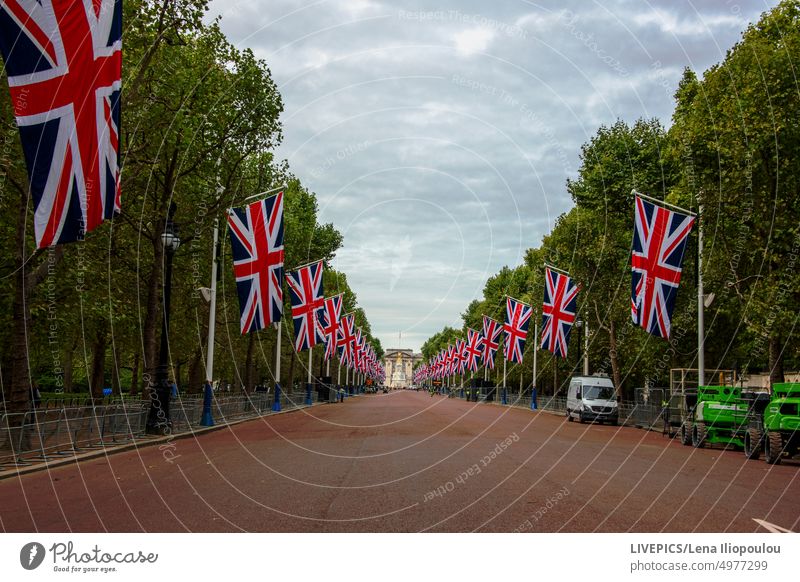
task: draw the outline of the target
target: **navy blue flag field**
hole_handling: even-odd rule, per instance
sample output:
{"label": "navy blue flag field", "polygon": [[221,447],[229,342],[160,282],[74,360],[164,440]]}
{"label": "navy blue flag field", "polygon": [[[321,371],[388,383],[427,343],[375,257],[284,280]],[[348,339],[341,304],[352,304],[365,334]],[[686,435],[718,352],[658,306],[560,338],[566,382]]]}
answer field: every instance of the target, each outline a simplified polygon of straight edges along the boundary
{"label": "navy blue flag field", "polygon": [[233,266],[240,306],[240,332],[244,334],[266,328],[270,324],[279,322],[282,316],[283,302],[282,284],[284,269],[284,244],[283,191],[275,195],[240,208],[229,209],[228,221],[233,261]]}
{"label": "navy blue flag field", "polygon": [[580,287],[567,275],[546,267],[545,274],[544,298],[542,313],[542,332],[541,347],[562,358],[566,358],[571,330],[575,320],[577,301],[577,295]]}
{"label": "navy blue flag field", "polygon": [[681,276],[683,259],[689,235],[695,221],[694,217],[661,207],[637,196],[635,203],[635,223],[631,258],[632,272],[631,312],[633,322],[656,337],[670,338],[671,320]]}
{"label": "navy blue flag field", "polygon": [[[295,348],[297,352],[309,349],[324,342],[325,338],[322,326],[324,320],[323,273],[323,262],[319,261],[287,273],[286,278],[291,300],[295,335]],[[358,354],[357,350],[354,358],[358,361]],[[360,349],[357,344],[354,349]]]}
{"label": "navy blue flag field", "polygon": [[122,9],[121,0],[95,0],[91,2],[39,0],[3,0],[0,4],[0,50],[3,56],[16,121],[20,134],[34,206],[34,229],[37,249],[80,240],[104,221],[120,211],[119,169]]}

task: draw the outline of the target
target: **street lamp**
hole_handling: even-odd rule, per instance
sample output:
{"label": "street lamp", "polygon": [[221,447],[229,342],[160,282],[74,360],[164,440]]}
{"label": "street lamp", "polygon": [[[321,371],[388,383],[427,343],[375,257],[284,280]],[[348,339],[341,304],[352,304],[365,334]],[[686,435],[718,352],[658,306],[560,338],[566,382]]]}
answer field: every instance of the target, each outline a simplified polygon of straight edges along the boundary
{"label": "street lamp", "polygon": [[151,405],[147,422],[147,432],[151,434],[168,434],[171,430],[171,423],[169,405],[171,393],[171,387],[168,376],[169,362],[169,327],[173,256],[181,244],[177,225],[172,221],[177,206],[173,202],[170,206],[161,237],[161,242],[163,246],[165,261],[162,327],[160,342],[159,359],[155,374],[155,379],[150,391]]}
{"label": "street lamp", "polygon": [[588,350],[589,344],[589,328],[588,321],[584,320],[578,319],[575,324],[576,328],[583,329],[584,341],[584,352],[583,375],[588,377],[589,373],[589,354]]}

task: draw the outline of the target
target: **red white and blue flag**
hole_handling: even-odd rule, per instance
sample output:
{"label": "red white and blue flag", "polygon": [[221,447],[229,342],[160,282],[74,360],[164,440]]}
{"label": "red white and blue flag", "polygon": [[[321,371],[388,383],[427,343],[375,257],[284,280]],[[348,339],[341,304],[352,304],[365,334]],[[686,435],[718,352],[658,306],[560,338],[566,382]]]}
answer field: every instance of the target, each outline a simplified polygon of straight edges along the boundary
{"label": "red white and blue flag", "polygon": [[291,300],[295,337],[295,348],[297,352],[313,348],[315,345],[325,342],[321,324],[324,317],[323,277],[323,262],[319,261],[287,273],[286,278]]}
{"label": "red white and blue flag", "polygon": [[515,363],[521,363],[523,359],[523,352],[531,316],[533,311],[531,306],[513,298],[507,296],[505,320],[503,327],[505,355],[506,359]]}
{"label": "red white and blue flag", "polygon": [[119,169],[122,9],[121,0],[66,1],[40,0],[1,0],[0,5],[0,50],[4,59],[14,113],[19,130],[34,204],[34,230],[38,249],[80,240],[102,222],[120,211]]}
{"label": "red white and blue flag", "polygon": [[464,373],[466,365],[467,354],[466,353],[466,343],[464,340],[458,339],[455,346],[456,369],[456,373],[460,375]]}
{"label": "red white and blue flag", "polygon": [[468,338],[465,346],[466,354],[466,369],[473,373],[477,371],[480,365],[480,361],[483,349],[483,336],[475,330],[468,328],[467,332]]}
{"label": "red white and blue flag", "polygon": [[500,339],[500,335],[503,329],[502,324],[495,320],[483,315],[483,365],[493,370],[495,366],[495,356],[496,352],[499,348]]}
{"label": "red white and blue flag", "polygon": [[545,276],[544,300],[542,311],[542,331],[541,346],[556,355],[566,359],[570,334],[576,316],[577,296],[580,287],[567,275],[546,267]]}
{"label": "red white and blue flag", "polygon": [[326,299],[325,298],[324,307],[323,330],[325,339],[325,360],[331,360],[336,352],[341,323],[341,315],[343,293]]}
{"label": "red white and blue flag", "polygon": [[695,219],[694,217],[661,207],[637,196],[635,202],[635,224],[632,251],[632,284],[631,309],[633,322],[656,337],[670,338],[671,318],[680,281],[685,250]]}
{"label": "red white and blue flag", "polygon": [[284,249],[283,192],[241,208],[229,209],[228,222],[232,252],[233,266],[240,308],[240,331],[244,334],[262,329],[281,320],[283,307],[282,283],[284,270]]}
{"label": "red white and blue flag", "polygon": [[341,318],[341,323],[337,343],[341,363],[346,366],[351,367],[354,359],[354,344],[356,340],[354,314],[347,314]]}

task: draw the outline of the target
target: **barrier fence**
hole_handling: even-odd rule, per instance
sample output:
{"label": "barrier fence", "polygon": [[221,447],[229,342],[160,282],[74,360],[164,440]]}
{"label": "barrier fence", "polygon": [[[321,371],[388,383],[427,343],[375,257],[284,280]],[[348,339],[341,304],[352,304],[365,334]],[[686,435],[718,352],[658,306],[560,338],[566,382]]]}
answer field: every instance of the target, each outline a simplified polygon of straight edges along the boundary
{"label": "barrier fence", "polygon": [[[655,389],[651,389],[652,396],[648,399],[643,400],[640,396],[640,392],[637,388],[636,395],[636,402],[632,403],[624,402],[618,404],[619,418],[619,425],[631,426],[645,429],[664,430],[664,422],[665,414],[671,414],[671,409],[665,410],[659,399],[660,392]],[[539,395],[537,399],[537,409],[559,414],[566,414],[566,398],[562,396]],[[531,398],[529,394],[524,394],[520,396],[518,392],[509,390],[506,395],[507,406],[512,406],[530,409],[531,405]],[[478,402],[487,402],[485,387],[478,398]],[[502,405],[502,397],[496,394],[492,402]],[[464,398],[459,389],[455,390],[458,396]]]}
{"label": "barrier fence", "polygon": [[[0,413],[0,470],[71,456],[77,454],[152,438],[146,434],[146,422],[150,407],[149,400],[118,399],[114,403],[84,406],[45,407],[23,413]],[[253,418],[272,413],[274,395],[268,392],[247,395],[215,396],[212,401],[212,413],[216,424],[222,424],[246,418]],[[173,398],[170,403],[170,414],[173,435],[199,426],[203,407],[203,395],[188,395]],[[306,404],[306,391],[281,394],[281,410],[289,410]],[[312,403],[318,403],[318,394],[312,391]]]}

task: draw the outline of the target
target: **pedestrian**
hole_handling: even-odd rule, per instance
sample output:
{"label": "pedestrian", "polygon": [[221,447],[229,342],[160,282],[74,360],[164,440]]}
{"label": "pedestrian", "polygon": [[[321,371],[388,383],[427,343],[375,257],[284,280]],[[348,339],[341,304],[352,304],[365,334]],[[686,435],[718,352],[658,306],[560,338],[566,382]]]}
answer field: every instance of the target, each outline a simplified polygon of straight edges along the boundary
{"label": "pedestrian", "polygon": [[178,397],[178,388],[176,383],[173,379],[170,383],[170,392],[171,398],[175,399],[176,398]]}
{"label": "pedestrian", "polygon": [[343,402],[345,392],[343,387],[340,387],[338,393],[339,391],[339,402]]}

